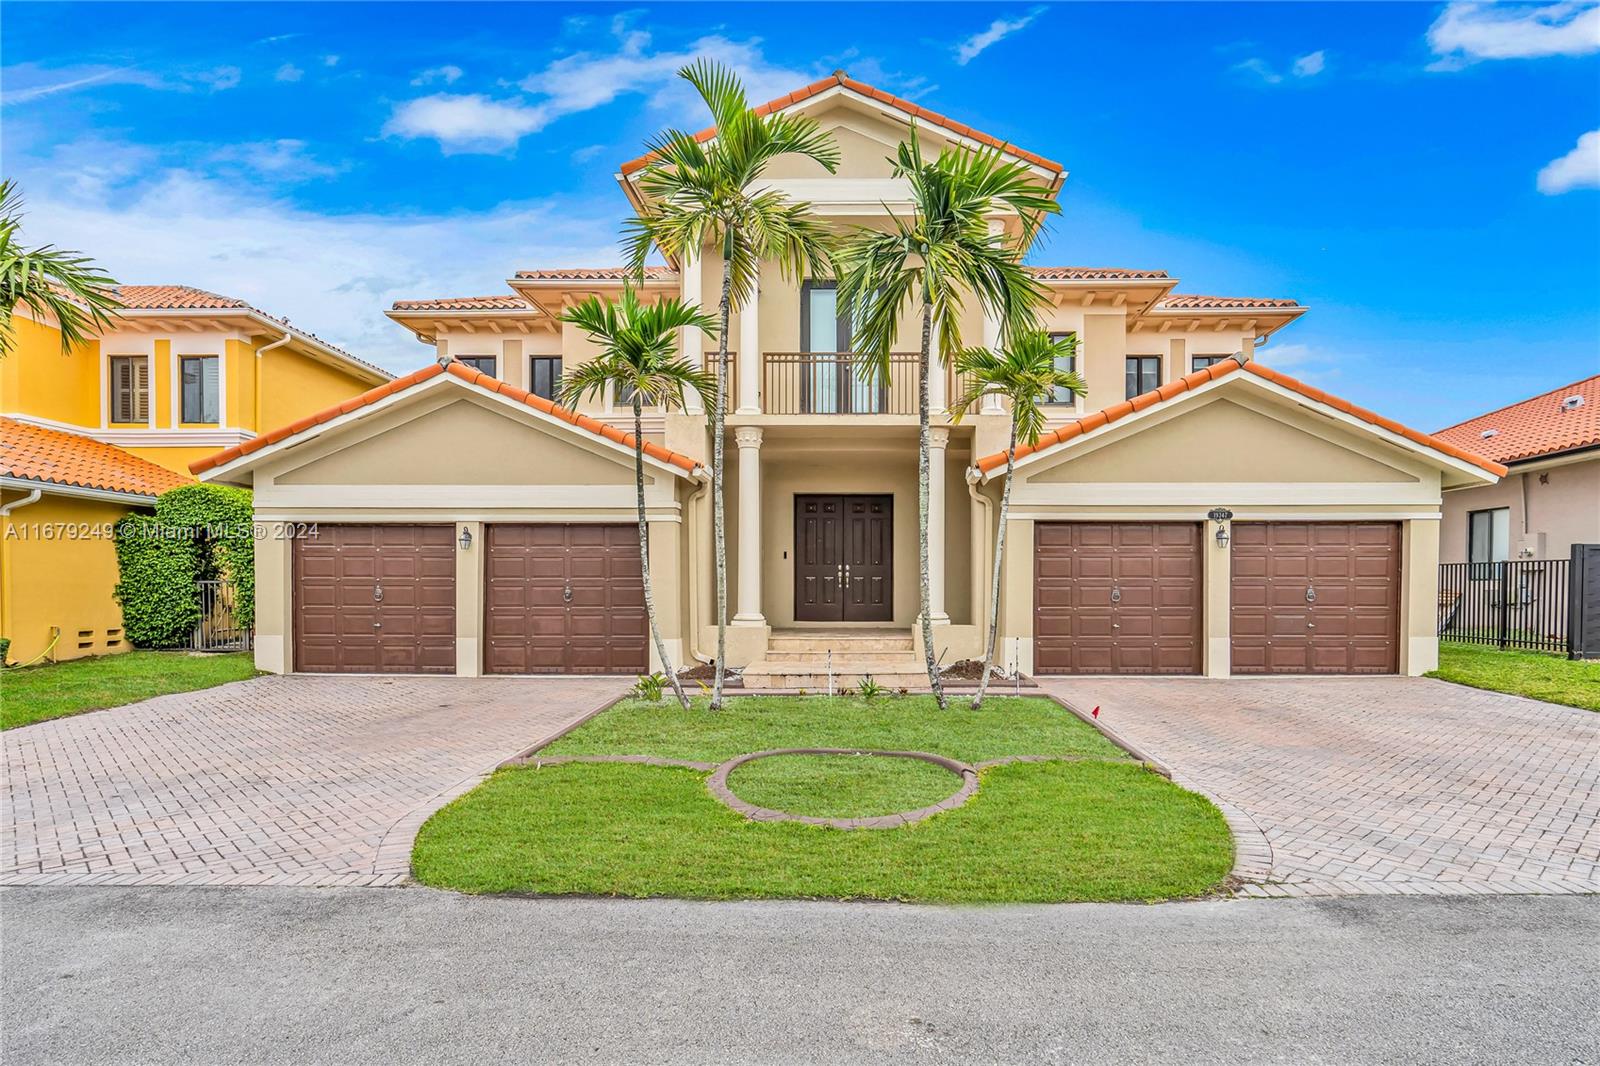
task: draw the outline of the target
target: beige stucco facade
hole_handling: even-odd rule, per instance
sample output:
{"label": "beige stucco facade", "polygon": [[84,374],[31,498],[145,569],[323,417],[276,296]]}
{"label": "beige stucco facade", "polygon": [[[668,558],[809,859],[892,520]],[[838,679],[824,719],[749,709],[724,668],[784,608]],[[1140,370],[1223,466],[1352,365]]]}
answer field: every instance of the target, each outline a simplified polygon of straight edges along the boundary
{"label": "beige stucco facade", "polygon": [[1574,544],[1600,543],[1600,452],[1590,450],[1573,455],[1513,464],[1507,476],[1497,484],[1453,490],[1444,494],[1440,560],[1447,563],[1468,562],[1468,515],[1475,511],[1505,508],[1509,513],[1508,559],[1567,559]]}

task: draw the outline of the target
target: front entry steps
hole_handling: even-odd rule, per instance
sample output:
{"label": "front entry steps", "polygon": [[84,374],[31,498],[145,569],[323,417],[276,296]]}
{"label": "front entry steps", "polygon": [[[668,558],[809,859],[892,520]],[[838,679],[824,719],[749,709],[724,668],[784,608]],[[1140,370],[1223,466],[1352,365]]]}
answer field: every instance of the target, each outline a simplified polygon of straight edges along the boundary
{"label": "front entry steps", "polygon": [[788,690],[827,691],[831,675],[834,691],[853,688],[867,675],[886,689],[911,688],[928,684],[925,666],[916,654],[912,631],[877,627],[840,627],[830,628],[772,630],[766,656],[744,668],[743,677],[745,690]]}

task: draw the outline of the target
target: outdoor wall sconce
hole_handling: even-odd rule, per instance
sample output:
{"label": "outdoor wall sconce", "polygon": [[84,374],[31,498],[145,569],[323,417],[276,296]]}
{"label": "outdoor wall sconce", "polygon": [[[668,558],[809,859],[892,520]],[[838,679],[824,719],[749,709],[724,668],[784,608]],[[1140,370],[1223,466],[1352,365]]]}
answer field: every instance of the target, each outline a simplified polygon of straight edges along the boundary
{"label": "outdoor wall sconce", "polygon": [[463,527],[460,534],[459,541],[460,548],[464,551],[470,550],[472,543],[472,535],[469,528]]}
{"label": "outdoor wall sconce", "polygon": [[1226,550],[1230,539],[1229,528],[1227,524],[1233,517],[1233,512],[1228,509],[1218,507],[1208,512],[1207,517],[1210,521],[1217,523],[1216,541],[1219,549]]}

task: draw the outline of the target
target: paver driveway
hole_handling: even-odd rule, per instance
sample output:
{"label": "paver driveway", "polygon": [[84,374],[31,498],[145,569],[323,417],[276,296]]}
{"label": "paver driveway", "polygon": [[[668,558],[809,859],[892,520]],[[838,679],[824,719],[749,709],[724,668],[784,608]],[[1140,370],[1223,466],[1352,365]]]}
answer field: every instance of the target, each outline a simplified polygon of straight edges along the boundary
{"label": "paver driveway", "polygon": [[1084,710],[1101,705],[1100,720],[1171,767],[1178,781],[1219,801],[1235,830],[1247,895],[1327,895],[1367,893],[1600,892],[1600,714],[1421,678],[1292,679],[1048,679],[1044,687]]}
{"label": "paver driveway", "polygon": [[0,884],[257,884],[384,885],[406,880],[412,839],[425,818],[503,760],[558,733],[623,690],[621,680],[506,678],[266,677],[30,726],[3,733],[6,804],[0,815]]}

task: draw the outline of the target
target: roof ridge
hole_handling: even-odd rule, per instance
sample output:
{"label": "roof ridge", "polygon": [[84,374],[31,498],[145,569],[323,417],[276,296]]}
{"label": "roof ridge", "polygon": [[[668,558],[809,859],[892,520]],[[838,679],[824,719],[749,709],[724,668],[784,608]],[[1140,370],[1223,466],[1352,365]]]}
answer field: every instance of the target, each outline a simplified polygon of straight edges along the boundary
{"label": "roof ridge", "polygon": [[1469,424],[1564,391],[1582,386],[1594,381],[1600,381],[1600,374],[1593,374],[1504,405],[1467,418],[1436,430],[1436,435],[1460,428]]}

